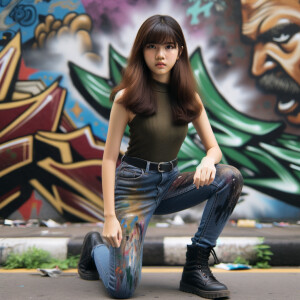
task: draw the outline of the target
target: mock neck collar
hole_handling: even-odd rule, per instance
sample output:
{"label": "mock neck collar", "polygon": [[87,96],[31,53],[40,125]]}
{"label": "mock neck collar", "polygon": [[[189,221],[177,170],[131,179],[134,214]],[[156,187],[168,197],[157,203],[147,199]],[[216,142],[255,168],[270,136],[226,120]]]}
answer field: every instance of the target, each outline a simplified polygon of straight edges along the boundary
{"label": "mock neck collar", "polygon": [[169,84],[167,83],[163,83],[158,81],[154,79],[152,79],[152,83],[153,89],[154,90],[158,92],[167,93],[169,90]]}

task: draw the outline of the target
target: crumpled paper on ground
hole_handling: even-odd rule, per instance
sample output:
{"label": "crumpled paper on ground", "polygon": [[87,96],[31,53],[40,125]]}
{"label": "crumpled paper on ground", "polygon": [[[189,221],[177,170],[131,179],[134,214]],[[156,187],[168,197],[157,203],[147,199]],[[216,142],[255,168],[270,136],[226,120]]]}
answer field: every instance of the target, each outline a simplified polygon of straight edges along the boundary
{"label": "crumpled paper on ground", "polygon": [[38,268],[37,271],[39,271],[42,276],[45,277],[47,276],[52,277],[59,277],[62,273],[62,271],[57,267],[53,269],[42,269]]}

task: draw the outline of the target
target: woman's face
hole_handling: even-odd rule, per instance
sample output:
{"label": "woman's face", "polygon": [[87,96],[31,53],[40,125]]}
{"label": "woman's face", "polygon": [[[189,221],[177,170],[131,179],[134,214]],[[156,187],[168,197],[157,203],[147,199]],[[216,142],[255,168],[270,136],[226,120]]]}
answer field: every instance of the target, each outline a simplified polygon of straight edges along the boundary
{"label": "woman's face", "polygon": [[177,45],[172,42],[166,42],[168,43],[158,44],[152,43],[146,44],[143,52],[145,61],[152,74],[153,79],[164,83],[168,83],[170,79],[170,73],[177,60],[179,57],[179,50]]}

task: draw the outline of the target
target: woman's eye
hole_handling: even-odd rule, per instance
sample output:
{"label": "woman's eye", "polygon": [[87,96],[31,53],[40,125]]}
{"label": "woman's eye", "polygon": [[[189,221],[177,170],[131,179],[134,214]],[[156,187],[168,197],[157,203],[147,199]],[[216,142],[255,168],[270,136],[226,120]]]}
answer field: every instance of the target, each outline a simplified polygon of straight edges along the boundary
{"label": "woman's eye", "polygon": [[174,49],[175,48],[174,45],[170,44],[171,45],[167,45],[166,48],[169,49]]}
{"label": "woman's eye", "polygon": [[146,48],[151,49],[155,49],[155,45],[153,44],[148,44],[146,47]]}

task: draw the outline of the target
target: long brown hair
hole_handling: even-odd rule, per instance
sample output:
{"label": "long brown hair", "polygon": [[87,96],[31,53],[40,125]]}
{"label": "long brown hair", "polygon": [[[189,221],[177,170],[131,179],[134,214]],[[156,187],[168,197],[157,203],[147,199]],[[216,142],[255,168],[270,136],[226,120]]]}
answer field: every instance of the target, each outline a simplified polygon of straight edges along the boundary
{"label": "long brown hair", "polygon": [[151,86],[152,78],[151,73],[145,62],[143,52],[146,45],[150,43],[161,44],[165,42],[172,42],[178,47],[182,49],[180,57],[175,64],[171,71],[170,84],[171,102],[174,123],[179,124],[185,124],[191,121],[200,114],[202,107],[196,99],[195,95],[196,91],[196,85],[191,68],[188,56],[186,42],[181,28],[177,21],[170,16],[160,15],[154,15],[146,20],[142,25],[139,30],[136,37],[129,57],[127,66],[123,73],[123,77],[119,85],[114,88],[109,99],[113,100],[117,92],[124,89],[124,91],[119,100],[125,107],[134,113],[146,116],[152,115],[156,112],[157,106]]}

